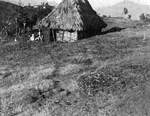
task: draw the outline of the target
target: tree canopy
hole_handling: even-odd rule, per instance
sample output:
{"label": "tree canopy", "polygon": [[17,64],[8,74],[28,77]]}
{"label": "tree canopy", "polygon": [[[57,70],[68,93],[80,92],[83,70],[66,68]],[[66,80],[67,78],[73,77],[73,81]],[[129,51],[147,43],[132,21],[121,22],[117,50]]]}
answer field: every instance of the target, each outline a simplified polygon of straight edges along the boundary
{"label": "tree canopy", "polygon": [[128,9],[126,8],[123,9],[123,14],[126,14],[124,15],[128,14]]}

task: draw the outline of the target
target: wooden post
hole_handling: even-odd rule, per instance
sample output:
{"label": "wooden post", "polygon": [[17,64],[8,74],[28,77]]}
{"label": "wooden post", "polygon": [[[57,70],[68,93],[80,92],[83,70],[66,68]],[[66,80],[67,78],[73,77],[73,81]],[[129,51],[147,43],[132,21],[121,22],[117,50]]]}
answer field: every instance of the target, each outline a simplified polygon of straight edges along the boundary
{"label": "wooden post", "polygon": [[52,34],[54,41],[55,42],[56,42],[54,32],[54,30],[52,30]]}
{"label": "wooden post", "polygon": [[144,27],[144,36],[143,41],[147,40],[146,39],[146,27]]}
{"label": "wooden post", "polygon": [[[72,40],[72,36],[71,35],[72,35],[70,31],[70,40],[69,39],[70,43]],[[74,38],[73,37],[73,39],[74,39]]]}
{"label": "wooden post", "polygon": [[51,29],[49,29],[49,36],[50,36],[49,40],[51,41]]}
{"label": "wooden post", "polygon": [[63,43],[64,37],[65,32],[63,30],[62,41]]}
{"label": "wooden post", "polygon": [[78,31],[76,31],[76,40],[78,40]]}
{"label": "wooden post", "polygon": [[143,41],[147,40],[146,39],[146,33],[144,29],[144,36]]}

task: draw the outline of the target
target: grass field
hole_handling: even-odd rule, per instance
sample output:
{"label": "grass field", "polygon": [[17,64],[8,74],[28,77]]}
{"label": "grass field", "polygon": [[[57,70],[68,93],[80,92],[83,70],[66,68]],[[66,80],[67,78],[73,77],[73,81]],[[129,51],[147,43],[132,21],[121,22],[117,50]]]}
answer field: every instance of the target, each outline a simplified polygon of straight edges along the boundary
{"label": "grass field", "polygon": [[[150,27],[143,28],[139,22],[140,26],[134,25],[137,27],[131,27],[120,32],[110,33],[103,35],[99,35],[72,43],[53,43],[46,45],[41,42],[37,43],[19,43],[11,42],[0,45],[0,112],[2,116],[149,116],[150,114],[150,41],[150,37],[148,37],[150,31]],[[146,37],[144,41],[143,40],[144,29],[146,30]]]}

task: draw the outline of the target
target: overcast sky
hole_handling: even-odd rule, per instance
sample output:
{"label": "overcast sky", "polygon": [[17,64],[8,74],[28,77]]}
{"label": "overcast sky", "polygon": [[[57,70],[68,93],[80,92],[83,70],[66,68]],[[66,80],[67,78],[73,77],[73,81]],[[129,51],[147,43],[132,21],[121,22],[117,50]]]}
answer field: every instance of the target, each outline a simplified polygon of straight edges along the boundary
{"label": "overcast sky", "polygon": [[[91,4],[93,8],[102,7],[115,4],[124,0],[89,0],[89,1]],[[21,0],[24,4],[32,3],[31,4],[31,5],[36,4],[38,4],[42,2],[42,1],[46,2],[47,1],[54,1],[58,3],[59,3],[63,0]],[[139,3],[150,5],[150,0],[129,0],[132,1]],[[17,2],[20,0],[9,0],[8,1],[12,2],[10,1],[15,2],[13,1]]]}
{"label": "overcast sky", "polygon": [[[124,0],[89,0],[89,1],[94,8],[99,7],[101,7],[115,4]],[[144,4],[149,4],[150,6],[150,0],[129,0],[132,1]],[[50,1],[56,1],[58,3],[62,1],[63,0],[47,0]]]}

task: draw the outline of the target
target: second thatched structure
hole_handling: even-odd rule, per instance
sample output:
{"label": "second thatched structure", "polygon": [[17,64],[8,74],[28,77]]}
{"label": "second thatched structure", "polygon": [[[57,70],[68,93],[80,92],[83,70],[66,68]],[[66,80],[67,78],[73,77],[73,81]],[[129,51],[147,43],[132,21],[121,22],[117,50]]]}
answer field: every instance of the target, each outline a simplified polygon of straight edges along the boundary
{"label": "second thatched structure", "polygon": [[93,9],[88,1],[89,0],[62,0],[62,2],[47,16],[38,24],[39,26],[45,28],[48,32],[49,30],[49,36],[51,40],[62,41],[67,41],[72,42],[76,40],[91,36],[96,34],[97,33],[101,32],[101,29],[106,27],[107,25],[97,14]]}

